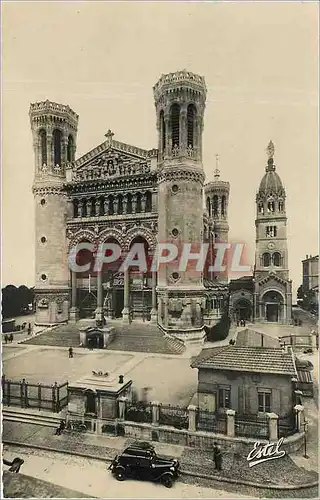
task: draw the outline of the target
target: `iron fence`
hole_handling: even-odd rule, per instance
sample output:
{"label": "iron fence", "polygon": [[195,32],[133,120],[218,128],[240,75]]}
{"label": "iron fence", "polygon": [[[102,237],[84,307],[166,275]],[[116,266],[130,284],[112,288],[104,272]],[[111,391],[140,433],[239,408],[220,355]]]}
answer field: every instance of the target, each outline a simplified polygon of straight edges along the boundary
{"label": "iron fence", "polygon": [[227,417],[225,413],[212,412],[203,410],[198,410],[196,416],[196,428],[200,431],[211,432],[219,434],[227,434]]}
{"label": "iron fence", "polygon": [[167,405],[159,405],[159,425],[163,425],[172,426],[178,429],[188,429],[189,421],[188,411],[187,408],[175,406]]}
{"label": "iron fence", "polygon": [[235,415],[235,435],[239,437],[251,437],[258,438],[269,439],[269,424],[268,420],[266,416],[254,415]]}
{"label": "iron fence", "polygon": [[126,420],[136,422],[148,423],[152,423],[152,406],[150,403],[140,402],[134,402],[136,403],[131,403],[126,409],[126,417],[125,415]]}
{"label": "iron fence", "polygon": [[23,408],[34,408],[50,410],[57,413],[68,404],[68,382],[58,385],[56,381],[53,385],[35,384],[29,383],[24,379],[21,381],[12,381],[5,378],[5,374],[2,377],[2,404],[9,406],[17,406]]}

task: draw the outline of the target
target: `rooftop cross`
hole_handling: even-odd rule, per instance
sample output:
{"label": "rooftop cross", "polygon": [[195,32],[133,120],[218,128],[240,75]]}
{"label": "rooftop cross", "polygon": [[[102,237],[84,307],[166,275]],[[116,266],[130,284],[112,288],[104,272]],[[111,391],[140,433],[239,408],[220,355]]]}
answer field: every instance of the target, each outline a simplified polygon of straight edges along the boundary
{"label": "rooftop cross", "polygon": [[114,133],[109,129],[105,135],[106,139],[107,137],[107,141],[110,145],[111,144],[113,136],[114,136]]}
{"label": "rooftop cross", "polygon": [[218,167],[219,167],[219,161],[220,157],[217,153],[215,156],[216,160],[216,167],[214,171],[214,177],[216,180],[219,179],[220,175],[220,171]]}

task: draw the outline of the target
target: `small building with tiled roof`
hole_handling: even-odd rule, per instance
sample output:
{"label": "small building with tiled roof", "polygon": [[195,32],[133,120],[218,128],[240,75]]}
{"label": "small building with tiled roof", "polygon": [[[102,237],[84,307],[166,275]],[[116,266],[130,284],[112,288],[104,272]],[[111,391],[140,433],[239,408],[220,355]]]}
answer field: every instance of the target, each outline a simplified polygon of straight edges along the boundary
{"label": "small building with tiled roof", "polygon": [[191,360],[191,368],[198,368],[198,380],[197,403],[200,409],[221,412],[231,409],[235,410],[238,415],[261,415],[265,413],[276,413],[280,417],[284,417],[290,414],[295,403],[294,394],[295,386],[292,379],[297,377],[294,357],[290,347],[286,350],[275,347],[260,347],[231,345],[202,349],[200,354]]}

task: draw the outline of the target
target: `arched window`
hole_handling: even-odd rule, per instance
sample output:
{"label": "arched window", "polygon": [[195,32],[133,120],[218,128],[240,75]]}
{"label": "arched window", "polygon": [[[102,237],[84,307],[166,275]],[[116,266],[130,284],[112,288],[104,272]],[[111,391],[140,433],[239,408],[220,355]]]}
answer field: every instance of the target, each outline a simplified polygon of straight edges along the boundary
{"label": "arched window", "polygon": [[111,194],[108,198],[108,215],[114,215],[114,198]]}
{"label": "arched window", "polygon": [[269,253],[265,253],[262,255],[263,265],[265,267],[269,267],[271,263],[271,257]]}
{"label": "arched window", "polygon": [[118,196],[118,201],[117,212],[119,215],[123,214],[123,197],[120,193]]}
{"label": "arched window", "polygon": [[260,214],[264,214],[264,205],[262,201],[261,200],[258,204],[258,210]]}
{"label": "arched window", "polygon": [[73,215],[74,217],[78,217],[79,215],[79,203],[77,199],[76,198],[73,202]]}
{"label": "arched window", "polygon": [[226,198],[224,194],[221,199],[221,214],[224,216],[226,213]]}
{"label": "arched window", "polygon": [[172,147],[179,147],[180,141],[180,108],[178,104],[173,104],[171,108],[171,131],[172,143]]}
{"label": "arched window", "polygon": [[268,213],[273,213],[275,210],[275,204],[273,200],[271,198],[268,202],[267,207]]}
{"label": "arched window", "polygon": [[207,204],[206,202],[207,207],[207,211],[210,217],[211,215],[211,202],[209,196],[207,199]]}
{"label": "arched window", "polygon": [[61,150],[62,134],[60,130],[56,129],[53,132],[53,137],[54,157],[54,165],[61,165]]}
{"label": "arched window", "polygon": [[85,199],[83,199],[82,202],[82,217],[86,217],[87,215],[87,205],[88,201]]}
{"label": "arched window", "polygon": [[40,143],[41,161],[41,166],[45,164],[47,164],[47,137],[46,132],[43,128],[39,133]]}
{"label": "arched window", "polygon": [[128,214],[132,213],[132,196],[129,192],[127,195],[127,212]]}
{"label": "arched window", "polygon": [[71,136],[70,134],[68,138],[67,151],[67,161],[69,162],[73,162],[74,160],[74,142],[72,134]]}
{"label": "arched window", "polygon": [[214,217],[218,216],[218,196],[216,195],[214,195],[213,200],[213,215]]}
{"label": "arched window", "polygon": [[142,193],[137,193],[136,211],[138,213],[140,213],[142,211],[141,194]]}
{"label": "arched window", "polygon": [[192,103],[188,106],[187,113],[187,137],[188,141],[187,146],[190,147],[188,146],[194,147],[194,128],[196,112],[195,107]]}
{"label": "arched window", "polygon": [[277,267],[279,267],[281,264],[281,254],[279,252],[275,252],[272,257],[273,259],[273,265]]}
{"label": "arched window", "polygon": [[164,118],[164,114],[163,109],[160,113],[160,126],[161,142],[162,152],[164,152],[166,147],[166,127]]}
{"label": "arched window", "polygon": [[152,210],[152,193],[149,191],[147,191],[146,194],[146,212],[151,212]]}

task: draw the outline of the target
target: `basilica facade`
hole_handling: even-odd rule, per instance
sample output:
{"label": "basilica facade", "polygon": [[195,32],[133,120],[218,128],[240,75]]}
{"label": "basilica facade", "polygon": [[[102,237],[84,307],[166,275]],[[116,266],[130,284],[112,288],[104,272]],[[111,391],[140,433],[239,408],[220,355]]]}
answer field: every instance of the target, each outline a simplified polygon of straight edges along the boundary
{"label": "basilica facade", "polygon": [[[35,173],[33,189],[35,201],[36,235],[36,267],[35,271],[36,325],[54,325],[86,318],[121,318],[125,324],[140,319],[156,323],[163,330],[184,338],[200,338],[204,336],[204,325],[213,325],[218,321],[229,302],[228,275],[216,275],[208,270],[214,258],[214,242],[228,242],[228,225],[229,183],[221,179],[217,168],[213,180],[206,184],[202,161],[203,121],[207,91],[204,78],[184,70],[162,76],[154,87],[155,119],[158,135],[157,148],[146,150],[117,141],[109,129],[103,142],[80,158],[76,158],[78,115],[68,106],[47,101],[31,104],[29,113],[35,154]],[[289,315],[289,289],[285,227],[286,223],[283,188],[280,179],[274,187],[274,178],[278,179],[271,159],[257,198],[257,254],[253,289],[246,305],[252,316],[276,321]],[[165,266],[160,267],[157,272],[150,269],[142,273],[133,268],[121,273],[118,266],[104,266],[101,271],[95,272],[93,267],[81,274],[70,270],[68,259],[71,249],[82,242],[92,243],[96,249],[103,242],[117,243],[127,253],[134,243],[143,243],[147,257],[152,259],[158,242],[177,244],[207,242],[209,247],[206,264],[201,272],[194,273]],[[231,291],[231,310],[233,315],[242,308],[235,294]],[[276,310],[272,293],[276,295],[282,308]]]}

